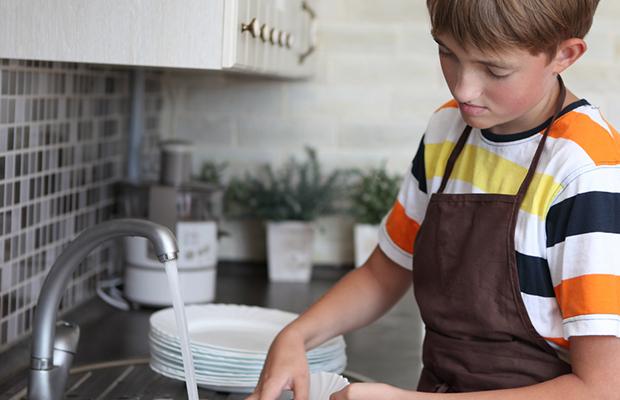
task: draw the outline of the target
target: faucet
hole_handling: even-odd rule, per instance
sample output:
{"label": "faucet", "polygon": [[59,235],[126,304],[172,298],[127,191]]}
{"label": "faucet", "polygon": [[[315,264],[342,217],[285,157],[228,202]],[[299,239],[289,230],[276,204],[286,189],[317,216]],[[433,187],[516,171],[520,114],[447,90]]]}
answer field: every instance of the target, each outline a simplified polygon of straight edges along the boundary
{"label": "faucet", "polygon": [[105,222],[84,230],[73,240],[63,250],[52,266],[44,282],[38,299],[33,326],[31,359],[29,375],[28,392],[28,400],[53,400],[62,398],[70,369],[79,339],[79,329],[77,325],[64,322],[56,323],[57,312],[63,293],[72,274],[82,260],[94,249],[109,239],[124,236],[138,236],[148,238],[152,243],[159,260],[163,263],[177,258],[178,249],[175,237],[168,228],[149,221],[137,219],[118,219]]}

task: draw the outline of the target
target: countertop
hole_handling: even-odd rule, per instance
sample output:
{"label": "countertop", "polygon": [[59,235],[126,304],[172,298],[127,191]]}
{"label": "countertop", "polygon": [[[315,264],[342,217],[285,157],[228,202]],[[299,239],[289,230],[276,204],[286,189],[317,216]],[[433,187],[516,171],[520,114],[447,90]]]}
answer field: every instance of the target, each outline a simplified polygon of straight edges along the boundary
{"label": "countertop", "polygon": [[[346,335],[348,363],[347,370],[364,377],[404,388],[415,388],[421,367],[421,322],[411,291],[392,310],[370,326]],[[149,357],[147,336],[149,328],[149,318],[154,309],[143,308],[130,311],[120,311],[109,306],[98,299],[94,299],[64,315],[63,320],[79,322],[81,329],[81,337],[74,366],[120,359]],[[319,298],[347,271],[342,269],[316,266],[311,283],[276,283],[268,281],[264,264],[221,263],[218,268],[216,303],[256,305],[299,313]],[[26,339],[4,353],[0,354],[0,387],[8,381],[25,378],[29,357],[30,340]]]}

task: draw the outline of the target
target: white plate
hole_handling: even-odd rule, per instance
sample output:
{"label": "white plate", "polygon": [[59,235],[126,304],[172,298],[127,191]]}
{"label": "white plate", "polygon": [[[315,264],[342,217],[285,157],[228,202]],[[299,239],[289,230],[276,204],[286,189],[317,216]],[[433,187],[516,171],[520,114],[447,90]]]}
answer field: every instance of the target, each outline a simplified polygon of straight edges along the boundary
{"label": "white plate", "polygon": [[[243,366],[262,366],[265,361],[266,354],[254,357],[244,357],[238,353],[230,352],[223,352],[211,350],[198,346],[192,345],[192,353],[195,359],[199,358],[210,361],[218,362],[234,363]],[[160,335],[153,329],[149,335],[149,341],[160,349],[164,349],[177,354],[181,354],[181,347],[179,341],[173,338],[168,338]],[[312,354],[309,351],[306,355],[309,364],[319,364],[324,362],[328,362],[345,354],[345,346],[317,355],[317,353]]]}
{"label": "white plate", "polygon": [[[204,363],[194,358],[194,365],[196,374],[203,375],[214,378],[229,379],[233,381],[247,379],[259,379],[262,366],[254,369],[240,369],[234,365],[213,365],[208,363]],[[173,353],[159,351],[157,348],[151,348],[151,357],[160,363],[177,370],[181,373],[183,372],[183,364],[182,357]],[[319,371],[342,372],[346,366],[347,358],[343,356],[326,363],[314,365],[308,365],[311,372]]]}
{"label": "white plate", "polygon": [[[190,339],[193,345],[207,348],[211,351],[221,351],[225,354],[231,352],[238,353],[248,357],[264,355],[278,332],[287,324],[297,317],[297,314],[274,309],[239,305],[217,304],[209,304],[207,305],[196,305],[186,307],[186,312]],[[152,331],[173,338],[177,337],[176,321],[172,308],[167,308],[152,314],[150,320]],[[332,350],[332,346],[337,349],[345,345],[341,336],[327,342],[318,348],[314,349],[315,353],[328,352]]]}
{"label": "white plate", "polygon": [[[198,386],[208,389],[222,392],[237,393],[251,393],[255,386],[255,384],[249,385],[229,385],[225,383],[214,383],[201,380],[196,377]],[[150,367],[156,372],[169,378],[182,381],[186,381],[183,375],[158,364],[151,362]]]}
{"label": "white plate", "polygon": [[338,374],[321,371],[310,375],[309,400],[328,400],[331,394],[341,390],[349,384],[347,379]]}

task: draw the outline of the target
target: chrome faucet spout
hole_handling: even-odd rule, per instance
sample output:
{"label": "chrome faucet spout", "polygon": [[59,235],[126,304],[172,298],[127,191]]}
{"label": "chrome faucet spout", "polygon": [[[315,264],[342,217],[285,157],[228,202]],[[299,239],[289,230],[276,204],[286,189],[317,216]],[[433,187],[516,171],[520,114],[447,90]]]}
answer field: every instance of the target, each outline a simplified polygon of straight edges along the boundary
{"label": "chrome faucet spout", "polygon": [[[58,378],[57,374],[66,375],[68,371],[68,365],[62,365],[72,361],[72,357],[54,357],[58,352],[58,344],[55,352],[56,321],[58,308],[65,289],[72,274],[80,263],[92,250],[108,240],[116,237],[129,236],[137,236],[144,237],[151,241],[155,249],[156,254],[162,263],[177,258],[178,250],[177,244],[174,236],[168,228],[149,221],[137,219],[118,219],[105,222],[85,230],[72,241],[62,252],[52,266],[44,282],[38,299],[33,326],[30,374],[28,399],[60,399],[64,390],[64,384],[66,376]],[[73,335],[72,340],[77,347],[77,336]],[[61,346],[66,353],[66,346]]]}

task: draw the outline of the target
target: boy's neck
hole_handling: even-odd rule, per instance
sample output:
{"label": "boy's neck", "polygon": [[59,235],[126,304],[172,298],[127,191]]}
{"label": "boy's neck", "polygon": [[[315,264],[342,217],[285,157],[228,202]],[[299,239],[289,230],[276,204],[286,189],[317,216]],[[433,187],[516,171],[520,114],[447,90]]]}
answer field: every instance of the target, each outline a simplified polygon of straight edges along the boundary
{"label": "boy's neck", "polygon": [[[559,83],[554,87],[549,96],[529,111],[527,116],[523,116],[517,121],[511,121],[505,124],[495,126],[488,129],[491,133],[502,135],[512,134],[520,132],[526,131],[542,124],[552,116],[555,110],[559,92]],[[578,99],[570,90],[566,89],[566,96],[562,106],[562,109],[574,102],[578,100]]]}

